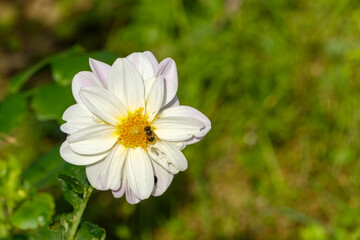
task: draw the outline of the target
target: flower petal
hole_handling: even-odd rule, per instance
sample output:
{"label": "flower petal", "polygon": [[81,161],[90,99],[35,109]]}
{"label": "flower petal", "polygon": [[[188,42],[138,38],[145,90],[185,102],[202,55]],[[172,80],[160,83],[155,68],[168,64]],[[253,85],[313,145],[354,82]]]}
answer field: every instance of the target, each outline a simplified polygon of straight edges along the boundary
{"label": "flower petal", "polygon": [[103,87],[105,86],[103,84],[95,74],[89,71],[82,71],[75,75],[72,82],[72,89],[73,95],[77,103],[82,103],[82,101],[79,95],[79,92],[82,87],[94,86]]}
{"label": "flower petal", "polygon": [[117,139],[116,128],[110,125],[104,124],[97,124],[81,129],[75,132],[68,136],[67,140],[71,149],[76,153],[81,154],[89,155],[90,154],[99,154],[104,152],[108,150],[116,143]]}
{"label": "flower petal", "polygon": [[175,106],[179,106],[180,104],[180,103],[177,96],[175,94],[175,97],[168,103],[164,106],[162,108],[160,111],[162,111],[168,108],[174,107]]}
{"label": "flower petal", "polygon": [[119,119],[127,115],[127,112],[125,107],[118,98],[113,95],[107,90],[103,88],[95,87],[87,87],[80,90],[80,96],[87,108],[95,115],[104,121],[114,126],[118,123]]}
{"label": "flower petal", "polygon": [[103,191],[108,189],[102,185],[100,177],[100,167],[104,160],[101,162],[100,162],[89,165],[86,166],[86,172],[87,178],[89,182],[92,186],[98,190],[102,190]]}
{"label": "flower petal", "polygon": [[156,70],[158,68],[158,64],[159,65],[157,60],[155,56],[149,51],[144,51],[146,52],[142,52],[145,54],[152,64],[154,70]]}
{"label": "flower petal", "polygon": [[91,117],[92,115],[83,104],[78,104],[80,103],[72,105],[70,107],[66,109],[62,117],[62,119],[66,121],[70,121],[75,119],[79,117]]}
{"label": "flower petal", "polygon": [[68,122],[63,124],[59,128],[64,132],[68,134],[71,134],[76,131],[82,128],[88,127],[89,126],[95,124],[93,120],[92,119],[92,114],[87,110],[85,106],[82,106],[82,104],[75,104],[66,109],[63,115],[63,119]]}
{"label": "flower petal", "polygon": [[169,143],[174,145],[175,146],[180,150],[182,150],[186,147],[187,143],[186,141],[179,141],[175,142],[169,142]]}
{"label": "flower petal", "polygon": [[146,103],[146,114],[148,115],[150,123],[154,118],[155,118],[163,104],[164,98],[164,78],[161,76],[159,76],[154,83],[150,92],[149,97]]}
{"label": "flower petal", "polygon": [[125,169],[128,185],[138,198],[145,199],[149,197],[153,189],[154,185],[154,176],[152,166],[149,157],[145,151],[145,150],[139,147],[140,148],[132,149],[133,148],[128,149],[128,153],[126,158]]}
{"label": "flower petal", "polygon": [[125,158],[127,152],[123,145],[119,144],[116,144],[109,153],[101,164],[101,166],[99,170],[100,172],[100,177],[102,185],[103,186],[107,189],[109,189],[116,190],[120,188],[121,179],[123,175],[123,170],[124,166]]}
{"label": "flower petal", "polygon": [[126,57],[126,59],[130,61],[137,69],[141,75],[144,81],[147,79],[154,77],[154,69],[152,64],[148,57],[143,53],[135,52],[137,53],[133,53]]}
{"label": "flower petal", "polygon": [[162,167],[157,164],[156,162],[153,162],[154,173],[157,179],[157,183],[155,185],[154,189],[152,193],[153,196],[159,196],[163,194],[167,189],[171,183],[173,179],[173,175],[171,174]]}
{"label": "flower petal", "polygon": [[128,186],[127,187],[126,177],[124,176],[123,175],[121,183],[121,187],[117,190],[113,190],[112,193],[115,198],[119,198],[123,196]]}
{"label": "flower petal", "polygon": [[145,107],[144,92],[144,85],[143,80],[140,74],[136,68],[131,62],[126,59],[118,58],[112,66],[109,75],[109,89],[113,94],[119,98],[122,103],[126,106],[129,111],[133,112],[141,107]]}
{"label": "flower petal", "polygon": [[155,162],[165,170],[174,175],[175,174],[176,174],[180,171],[168,160],[168,156],[162,151],[160,151],[158,144],[158,140],[155,144],[148,147],[148,153],[151,159]]}
{"label": "flower petal", "polygon": [[93,73],[95,73],[99,79],[103,82],[104,85],[107,89],[108,81],[109,80],[107,80],[109,72],[111,68],[112,67],[107,64],[102,62],[91,58],[89,58],[89,64],[91,69]]}
{"label": "flower petal", "polygon": [[157,70],[156,75],[157,76],[163,75],[165,79],[165,104],[169,103],[175,96],[177,91],[178,85],[178,80],[176,64],[174,60],[170,58],[167,58],[162,61],[161,61]]}
{"label": "flower petal", "polygon": [[126,189],[126,200],[131,204],[136,204],[140,202],[141,200],[142,199],[138,198],[134,191],[129,187],[129,184]]}
{"label": "flower petal", "polygon": [[161,116],[164,117],[190,117],[196,119],[200,121],[204,124],[204,126],[201,130],[201,131],[203,135],[197,136],[195,136],[187,141],[187,144],[191,144],[195,143],[199,141],[210,131],[211,127],[211,123],[209,119],[202,113],[196,109],[192,107],[188,106],[173,106],[175,107],[168,108],[161,112]]}
{"label": "flower petal", "polygon": [[65,141],[61,146],[60,150],[60,154],[63,159],[68,162],[75,165],[87,165],[92,164],[101,160],[105,158],[108,153],[109,152],[105,152],[98,154],[88,155],[84,155],[78,154],[74,152],[71,150],[67,141]]}
{"label": "flower petal", "polygon": [[154,78],[150,78],[144,81],[145,93],[145,99],[148,99],[150,92],[153,86],[155,81],[156,81],[157,77],[152,77]]}
{"label": "flower petal", "polygon": [[174,165],[174,167],[178,169],[179,171],[183,171],[187,169],[188,165],[187,161],[183,153],[175,146],[171,144],[166,141],[159,141],[156,146],[159,150],[161,152],[166,156],[168,162]]}
{"label": "flower petal", "polygon": [[194,136],[199,137],[203,136],[203,134],[200,130],[204,127],[204,124],[200,121],[196,119],[189,117],[171,117],[173,116],[165,117],[161,117],[154,120],[153,125],[155,129],[154,131],[157,136],[162,140],[173,141],[183,141],[189,139]]}

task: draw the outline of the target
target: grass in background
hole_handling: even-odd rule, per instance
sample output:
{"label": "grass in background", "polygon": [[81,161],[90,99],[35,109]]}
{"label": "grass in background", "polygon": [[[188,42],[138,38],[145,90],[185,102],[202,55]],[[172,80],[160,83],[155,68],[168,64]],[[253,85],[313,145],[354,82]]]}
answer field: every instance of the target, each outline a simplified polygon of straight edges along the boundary
{"label": "grass in background", "polygon": [[[113,199],[110,192],[98,192],[91,202],[84,217],[108,230],[109,238],[200,239],[358,239],[360,235],[360,191],[359,156],[360,92],[359,70],[360,52],[360,4],[354,0],[334,1],[288,1],[282,0],[270,1],[256,0],[200,1],[181,0],[163,1],[140,0],[136,2],[94,1],[72,21],[71,15],[62,15],[64,22],[53,23],[51,36],[66,44],[79,43],[91,50],[101,47],[98,38],[104,40],[106,49],[123,57],[135,51],[151,50],[159,60],[169,56],[176,60],[179,77],[179,89],[178,94],[181,104],[193,106],[207,115],[212,122],[212,130],[199,144],[185,148],[185,154],[189,162],[189,170],[176,176],[170,188],[162,197],[149,199],[135,206],[128,205],[124,200]],[[37,141],[48,143],[44,149],[65,136],[54,130],[53,135],[36,136]],[[67,0],[55,7],[61,12],[72,7]],[[55,124],[40,128],[57,129]],[[29,134],[18,141],[29,141]],[[7,146],[7,152],[15,148]]]}

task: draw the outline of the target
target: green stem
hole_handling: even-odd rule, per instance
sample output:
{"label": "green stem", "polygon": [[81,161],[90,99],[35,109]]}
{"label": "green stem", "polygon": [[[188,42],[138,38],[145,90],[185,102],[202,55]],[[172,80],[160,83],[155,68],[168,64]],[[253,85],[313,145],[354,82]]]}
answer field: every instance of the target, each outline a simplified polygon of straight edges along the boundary
{"label": "green stem", "polygon": [[75,214],[74,219],[74,221],[71,227],[70,232],[68,239],[69,240],[74,240],[76,235],[77,230],[79,225],[84,211],[86,207],[88,201],[93,190],[93,186],[89,185],[84,194],[83,200],[80,205],[78,210]]}

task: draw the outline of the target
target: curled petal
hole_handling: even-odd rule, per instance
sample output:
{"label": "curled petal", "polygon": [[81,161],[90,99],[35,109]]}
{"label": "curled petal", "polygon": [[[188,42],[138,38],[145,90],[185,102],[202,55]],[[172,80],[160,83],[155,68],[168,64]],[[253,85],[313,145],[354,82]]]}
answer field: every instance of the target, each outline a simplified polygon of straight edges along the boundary
{"label": "curled petal", "polygon": [[125,169],[128,184],[131,189],[139,199],[145,199],[149,197],[154,187],[153,182],[154,176],[152,166],[148,155],[143,148],[139,148],[133,149],[128,149],[128,153],[126,158]]}
{"label": "curled petal", "polygon": [[118,58],[112,66],[109,75],[108,81],[109,89],[113,94],[119,98],[122,103],[126,106],[129,111],[133,112],[138,109],[145,107],[144,92],[144,85],[143,80],[139,72],[133,64],[129,60]]}
{"label": "curled petal", "polygon": [[95,163],[105,158],[108,153],[109,152],[104,152],[97,154],[91,154],[84,155],[75,153],[69,146],[68,142],[66,140],[61,146],[60,150],[60,154],[63,159],[68,162],[75,165],[81,165],[81,166]]}
{"label": "curled petal", "polygon": [[90,67],[93,73],[95,73],[98,78],[102,81],[103,85],[107,88],[108,84],[108,81],[107,80],[109,72],[111,68],[112,67],[107,64],[94,59],[90,58],[89,61]]}
{"label": "curled petal", "polygon": [[68,136],[67,140],[72,151],[76,152],[75,153],[88,155],[89,154],[99,154],[104,152],[108,150],[116,143],[117,139],[116,128],[110,125],[102,124],[97,124],[81,129],[75,132]]}
{"label": "curled petal", "polygon": [[158,137],[162,140],[173,141],[183,141],[189,139],[194,136],[199,137],[203,136],[201,129],[205,126],[202,122],[196,119],[189,117],[174,117],[168,116],[170,117],[161,117],[154,120],[153,125],[156,129],[154,131]]}
{"label": "curled petal", "polygon": [[188,106],[173,106],[175,107],[168,108],[161,112],[161,116],[164,117],[190,117],[195,119],[203,123],[204,127],[201,129],[202,135],[198,136],[195,136],[187,141],[187,144],[191,144],[195,143],[199,141],[210,131],[211,127],[211,123],[209,119],[206,116],[196,109],[192,107]]}

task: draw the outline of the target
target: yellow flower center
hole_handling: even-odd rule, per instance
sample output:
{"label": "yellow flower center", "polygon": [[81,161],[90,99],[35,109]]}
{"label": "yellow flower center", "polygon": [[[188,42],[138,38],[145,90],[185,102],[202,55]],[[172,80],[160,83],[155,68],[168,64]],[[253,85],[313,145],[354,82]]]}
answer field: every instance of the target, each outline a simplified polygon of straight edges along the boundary
{"label": "yellow flower center", "polygon": [[143,108],[141,108],[132,113],[128,114],[128,116],[120,121],[117,125],[118,142],[122,144],[123,146],[132,148],[141,147],[146,150],[146,147],[149,142],[153,142],[155,138],[155,135],[152,131],[146,115],[143,115]]}

